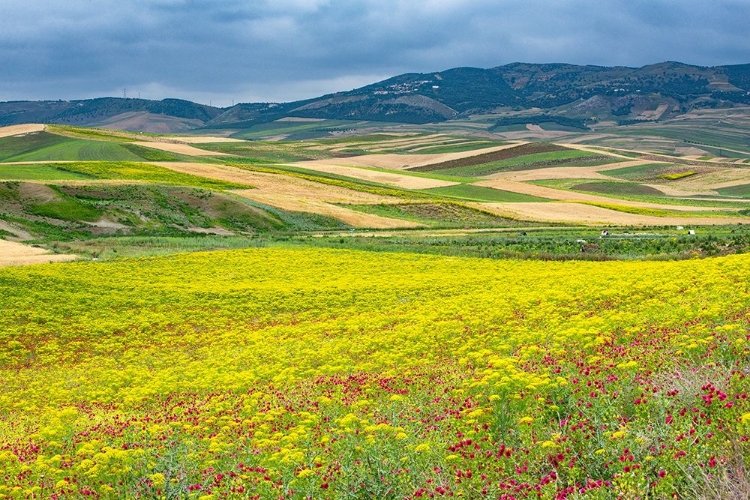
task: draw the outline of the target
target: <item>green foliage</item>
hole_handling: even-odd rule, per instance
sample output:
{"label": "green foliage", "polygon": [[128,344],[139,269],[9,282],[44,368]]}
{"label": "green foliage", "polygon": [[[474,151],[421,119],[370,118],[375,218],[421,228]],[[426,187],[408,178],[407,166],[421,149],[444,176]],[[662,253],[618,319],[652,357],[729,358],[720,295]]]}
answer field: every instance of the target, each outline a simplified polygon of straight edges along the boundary
{"label": "green foliage", "polygon": [[0,138],[0,161],[6,161],[15,157],[23,156],[40,149],[51,148],[55,146],[69,142],[69,139],[58,135],[51,134],[47,132],[33,132],[27,134]]}
{"label": "green foliage", "polygon": [[[417,232],[379,238],[351,236],[344,238],[314,238],[300,237],[289,242],[297,244],[373,251],[419,253],[499,259],[561,260],[664,259],[689,259],[698,256],[710,256],[750,252],[750,226],[716,226],[699,228],[696,235],[688,235],[687,230],[677,231],[673,227],[655,228],[645,231],[640,229],[610,228],[610,236],[601,237],[600,229],[582,228],[539,229],[530,224],[517,230],[484,233],[422,236]],[[583,252],[581,240],[598,245],[598,250],[591,252]]]}
{"label": "green foliage", "polygon": [[93,178],[88,175],[76,172],[61,170],[54,165],[44,164],[23,165],[9,164],[0,164],[0,179],[5,180],[75,180],[88,179]]}
{"label": "green foliage", "polygon": [[742,185],[720,188],[716,190],[722,195],[727,196],[745,198],[750,198],[750,184],[742,184]]}
{"label": "green foliage", "polygon": [[29,211],[31,214],[43,217],[68,221],[96,221],[101,217],[102,211],[92,206],[82,203],[74,198],[65,197],[64,199],[52,201],[41,204],[34,204],[29,207]]}
{"label": "green foliage", "polygon": [[469,201],[490,202],[538,202],[549,201],[548,199],[486,187],[467,184],[460,184],[456,185],[422,190],[422,192],[452,198],[456,198]]}
{"label": "green foliage", "polygon": [[404,203],[402,204],[350,205],[343,205],[354,210],[381,216],[417,222],[426,226],[436,228],[518,227],[531,226],[536,224],[506,218],[455,203]]}
{"label": "green foliage", "polygon": [[62,141],[57,141],[44,147],[34,149],[24,153],[11,156],[0,157],[5,161],[13,161],[17,162],[26,161],[89,161],[93,160],[114,161],[137,161],[143,158],[127,149],[123,145],[111,142],[63,138]]}
{"label": "green foliage", "polygon": [[[313,214],[289,212],[230,195],[203,189],[158,184],[66,186],[46,190],[44,196],[55,194],[51,200],[30,202],[20,192],[31,185],[14,182],[0,183],[0,219],[10,222],[33,235],[37,242],[51,245],[60,242],[81,241],[104,236],[110,236],[108,246],[118,248],[117,238],[127,236],[135,236],[201,238],[195,231],[207,231],[206,238],[212,233],[233,234],[243,240],[253,235],[332,229],[342,230],[349,227],[336,220]],[[202,240],[205,247],[211,245]]]}
{"label": "green foliage", "polygon": [[127,162],[82,162],[80,163],[69,163],[56,165],[58,169],[85,175],[99,179],[138,181],[154,183],[164,183],[218,190],[233,189],[246,189],[253,186],[205,178],[199,176],[177,172],[163,167],[143,163]]}

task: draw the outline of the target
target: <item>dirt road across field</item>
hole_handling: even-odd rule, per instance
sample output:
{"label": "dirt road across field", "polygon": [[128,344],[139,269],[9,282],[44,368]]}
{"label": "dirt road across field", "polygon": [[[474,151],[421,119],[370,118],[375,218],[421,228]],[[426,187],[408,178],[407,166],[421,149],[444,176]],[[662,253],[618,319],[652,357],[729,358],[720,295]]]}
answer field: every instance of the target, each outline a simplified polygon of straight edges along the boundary
{"label": "dirt road across field", "polygon": [[69,261],[76,259],[77,255],[53,254],[44,249],[34,247],[21,243],[3,240],[0,240],[0,267],[45,263]]}

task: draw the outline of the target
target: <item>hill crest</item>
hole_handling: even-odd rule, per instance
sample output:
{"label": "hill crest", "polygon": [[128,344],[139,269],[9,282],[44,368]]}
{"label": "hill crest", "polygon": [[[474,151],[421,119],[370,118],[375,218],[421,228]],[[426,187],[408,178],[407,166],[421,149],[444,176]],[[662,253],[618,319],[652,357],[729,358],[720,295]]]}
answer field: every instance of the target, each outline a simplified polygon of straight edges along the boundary
{"label": "hill crest", "polygon": [[166,133],[205,128],[216,129],[240,129],[289,117],[342,120],[361,120],[419,124],[445,121],[481,113],[517,113],[531,110],[588,123],[611,120],[626,123],[630,121],[655,121],[683,114],[695,109],[750,105],[750,64],[727,66],[705,67],[668,61],[635,68],[620,66],[612,67],[558,63],[536,64],[518,62],[486,69],[463,67],[428,73],[407,73],[346,92],[340,92],[306,100],[283,103],[243,103],[227,108],[220,108],[178,99],[152,100],[110,97],[72,101],[20,101],[0,103],[0,126],[27,123],[53,123],[120,128],[125,130]]}

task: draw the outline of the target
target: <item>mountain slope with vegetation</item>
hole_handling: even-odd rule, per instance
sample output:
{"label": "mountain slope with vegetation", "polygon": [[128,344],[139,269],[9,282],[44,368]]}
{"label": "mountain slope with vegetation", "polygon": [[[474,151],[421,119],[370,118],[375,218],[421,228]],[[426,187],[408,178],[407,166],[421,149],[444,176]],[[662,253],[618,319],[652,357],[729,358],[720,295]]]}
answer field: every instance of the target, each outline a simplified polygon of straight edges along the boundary
{"label": "mountain slope with vegetation", "polygon": [[[457,68],[431,73],[408,73],[353,90],[290,103],[243,103],[227,108],[219,108],[176,99],[153,101],[142,99],[104,98],[74,101],[0,102],[0,125],[27,123],[55,123],[85,125],[113,125],[117,128],[149,132],[163,132],[193,129],[242,129],[288,117],[336,120],[361,120],[419,124],[441,122],[483,113],[521,113],[535,123],[551,117],[562,125],[580,128],[586,124],[612,120],[623,124],[672,118],[696,109],[731,107],[750,104],[750,64],[728,66],[702,67],[673,62],[665,62],[639,68],[515,63],[488,69],[472,68]],[[164,116],[178,119],[175,123],[164,122]],[[151,122],[158,122],[159,126],[148,127]]]}

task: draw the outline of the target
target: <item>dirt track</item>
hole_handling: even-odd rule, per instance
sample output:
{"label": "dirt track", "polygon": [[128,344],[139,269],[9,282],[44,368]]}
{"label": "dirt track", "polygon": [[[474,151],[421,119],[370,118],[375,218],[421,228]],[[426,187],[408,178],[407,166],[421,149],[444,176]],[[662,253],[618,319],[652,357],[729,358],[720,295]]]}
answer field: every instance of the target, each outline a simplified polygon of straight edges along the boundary
{"label": "dirt track", "polygon": [[0,240],[0,267],[9,266],[33,264],[68,261],[76,259],[77,255],[51,254],[46,250],[30,246],[20,243],[3,240]]}

